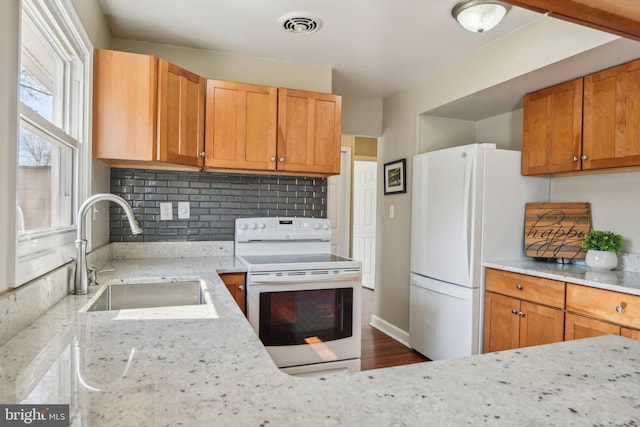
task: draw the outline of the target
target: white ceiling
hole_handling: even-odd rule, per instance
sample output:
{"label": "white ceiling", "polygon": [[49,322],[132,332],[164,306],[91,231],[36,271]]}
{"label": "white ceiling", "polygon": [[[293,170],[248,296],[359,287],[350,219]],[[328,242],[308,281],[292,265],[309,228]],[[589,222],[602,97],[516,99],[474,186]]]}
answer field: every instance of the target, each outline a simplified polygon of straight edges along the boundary
{"label": "white ceiling", "polygon": [[[466,31],[455,22],[450,12],[458,0],[183,0],[99,0],[99,4],[107,17],[113,37],[196,48],[316,66],[333,68],[333,93],[375,98],[380,98],[407,87],[419,79],[488,43],[536,19],[539,14],[514,7],[499,26],[489,32],[477,34]],[[322,20],[320,31],[310,34],[291,34],[280,29],[279,18],[291,12],[306,12]]]}
{"label": "white ceiling", "polygon": [[[113,37],[195,48],[321,67],[330,67],[333,71],[333,92],[340,95],[370,98],[382,98],[407,87],[437,70],[458,60],[483,46],[541,17],[541,15],[521,8],[513,7],[499,26],[485,33],[477,34],[466,31],[455,22],[450,12],[458,0],[134,0],[97,0],[108,20]],[[519,108],[523,94],[639,57],[640,43],[630,40],[620,39],[601,47],[435,109],[427,114],[471,120],[479,120]],[[301,12],[320,18],[323,26],[313,34],[291,34],[280,29],[279,17],[294,12]]]}

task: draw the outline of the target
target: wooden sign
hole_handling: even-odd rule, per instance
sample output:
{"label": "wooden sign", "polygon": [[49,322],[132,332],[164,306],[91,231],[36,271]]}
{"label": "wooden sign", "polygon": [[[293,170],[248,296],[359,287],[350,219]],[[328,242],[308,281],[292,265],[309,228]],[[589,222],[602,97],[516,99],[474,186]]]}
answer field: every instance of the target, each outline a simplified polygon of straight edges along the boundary
{"label": "wooden sign", "polygon": [[581,259],[585,258],[586,251],[580,248],[586,234],[591,227],[590,203],[526,203],[525,208],[525,255],[532,257]]}

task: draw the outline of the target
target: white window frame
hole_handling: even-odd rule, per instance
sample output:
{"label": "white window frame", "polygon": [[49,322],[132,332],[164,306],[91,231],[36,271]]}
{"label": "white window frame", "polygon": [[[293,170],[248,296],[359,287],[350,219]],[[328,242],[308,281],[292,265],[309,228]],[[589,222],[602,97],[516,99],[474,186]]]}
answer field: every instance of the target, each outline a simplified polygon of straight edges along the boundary
{"label": "white window frame", "polygon": [[[24,13],[28,13],[41,28],[48,28],[46,32],[53,35],[44,34],[54,45],[73,56],[77,57],[79,62],[71,63],[68,79],[69,85],[65,89],[65,98],[73,98],[72,107],[63,119],[62,125],[70,134],[59,129],[19,101],[18,109],[20,122],[18,126],[27,129],[34,129],[61,144],[77,150],[74,160],[73,182],[70,186],[72,192],[72,225],[28,232],[17,232],[15,287],[20,286],[69,262],[76,256],[75,240],[76,236],[77,209],[80,203],[89,196],[91,185],[91,117],[93,62],[93,46],[69,0],[22,0],[21,20]],[[20,224],[20,213],[16,208],[17,224]],[[73,123],[71,117],[78,117],[77,122]],[[79,74],[81,78],[72,78]]]}

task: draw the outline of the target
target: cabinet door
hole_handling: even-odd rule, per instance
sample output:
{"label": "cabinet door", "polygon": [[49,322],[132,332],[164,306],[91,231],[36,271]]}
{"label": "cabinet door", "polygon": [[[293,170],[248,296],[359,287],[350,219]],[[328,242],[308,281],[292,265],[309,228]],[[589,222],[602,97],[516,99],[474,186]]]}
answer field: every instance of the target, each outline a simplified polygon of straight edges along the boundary
{"label": "cabinet door", "polygon": [[520,308],[520,301],[517,299],[498,294],[491,292],[485,292],[485,303],[484,338],[483,349],[484,353],[511,349],[519,347],[519,327],[520,319],[518,315]]}
{"label": "cabinet door", "polygon": [[640,330],[623,327],[621,329],[621,335],[630,338],[640,341]]}
{"label": "cabinet door", "polygon": [[584,77],[584,121],[583,152],[586,157],[582,165],[583,169],[593,169],[610,168],[640,165],[640,59]]}
{"label": "cabinet door", "polygon": [[158,135],[157,160],[162,161],[194,166],[202,166],[203,160],[200,154],[204,148],[204,79],[165,60],[159,59],[158,64],[159,69],[158,88]]}
{"label": "cabinet door", "polygon": [[610,334],[620,335],[620,326],[599,320],[577,315],[570,313],[566,313],[565,326],[565,340],[569,340],[578,339]]}
{"label": "cabinet door", "polygon": [[277,88],[207,79],[206,98],[206,157],[205,166],[223,169],[264,170],[275,170],[276,162]]}
{"label": "cabinet door", "polygon": [[94,54],[93,134],[93,157],[105,160],[155,161],[156,148],[157,59],[153,56],[106,50],[96,50]]}
{"label": "cabinet door", "polygon": [[520,319],[520,347],[539,345],[563,341],[564,337],[564,311],[548,307],[523,301],[521,304],[519,315]]}
{"label": "cabinet door", "polygon": [[288,89],[279,89],[278,96],[278,137],[277,142],[278,170],[292,172],[306,172],[314,174],[340,174],[341,116],[342,111],[341,102],[341,97],[335,95]]}
{"label": "cabinet door", "polygon": [[246,294],[245,285],[246,277],[244,273],[223,273],[219,275],[232,296],[242,311],[242,312],[246,314]]}
{"label": "cabinet door", "polygon": [[551,87],[524,96],[524,111],[522,165],[522,175],[539,175],[580,170],[580,161],[582,137],[582,78]]}

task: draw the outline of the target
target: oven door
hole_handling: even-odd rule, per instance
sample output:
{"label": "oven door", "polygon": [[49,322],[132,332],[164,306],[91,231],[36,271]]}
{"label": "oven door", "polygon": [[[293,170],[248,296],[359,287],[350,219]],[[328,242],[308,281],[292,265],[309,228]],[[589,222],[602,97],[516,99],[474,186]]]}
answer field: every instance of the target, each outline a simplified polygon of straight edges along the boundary
{"label": "oven door", "polygon": [[308,272],[285,272],[249,273],[247,288],[247,301],[248,319],[278,367],[287,367],[323,363],[360,358],[361,342],[361,273],[353,271],[333,271],[327,275]]}

